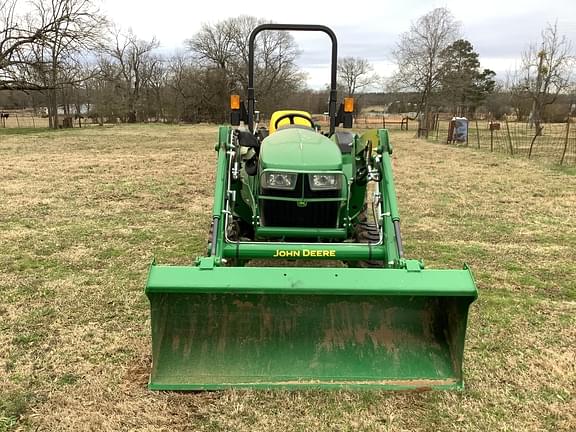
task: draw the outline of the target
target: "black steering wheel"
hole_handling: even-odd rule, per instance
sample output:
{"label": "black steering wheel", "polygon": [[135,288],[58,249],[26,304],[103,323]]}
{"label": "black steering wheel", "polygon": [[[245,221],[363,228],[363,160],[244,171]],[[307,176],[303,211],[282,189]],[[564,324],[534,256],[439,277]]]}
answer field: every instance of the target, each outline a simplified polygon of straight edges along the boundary
{"label": "black steering wheel", "polygon": [[290,125],[294,125],[295,124],[294,119],[297,118],[301,118],[305,120],[310,123],[310,127],[314,129],[314,124],[312,120],[308,117],[302,114],[298,113],[289,113],[283,115],[276,119],[274,126],[275,129],[278,129],[279,122],[287,118],[290,120]]}

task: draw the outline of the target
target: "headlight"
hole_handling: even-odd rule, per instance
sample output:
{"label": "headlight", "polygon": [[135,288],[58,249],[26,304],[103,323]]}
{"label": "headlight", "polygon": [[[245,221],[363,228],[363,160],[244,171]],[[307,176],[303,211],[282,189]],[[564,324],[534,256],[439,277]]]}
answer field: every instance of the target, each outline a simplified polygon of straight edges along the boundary
{"label": "headlight", "polygon": [[291,190],[295,189],[297,181],[297,174],[292,173],[276,172],[265,172],[261,178],[261,185],[263,188],[278,189]]}
{"label": "headlight", "polygon": [[341,175],[337,174],[323,174],[320,173],[316,174],[308,174],[310,189],[313,190],[331,190],[340,189],[341,185]]}

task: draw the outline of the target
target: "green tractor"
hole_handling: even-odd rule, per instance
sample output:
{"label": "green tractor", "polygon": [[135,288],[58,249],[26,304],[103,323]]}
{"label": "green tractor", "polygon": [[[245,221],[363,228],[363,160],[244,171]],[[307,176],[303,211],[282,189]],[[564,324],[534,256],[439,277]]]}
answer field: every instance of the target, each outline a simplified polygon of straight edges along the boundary
{"label": "green tractor", "polygon": [[[249,84],[246,107],[237,97],[231,97],[232,126],[220,126],[216,148],[218,154],[210,239],[207,254],[190,266],[164,266],[151,264],[146,289],[151,306],[153,360],[149,388],[157,390],[211,390],[229,388],[310,388],[459,389],[463,387],[462,366],[468,309],[478,294],[469,268],[461,270],[424,269],[423,261],[404,258],[400,229],[400,222],[390,158],[392,150],[387,129],[357,135],[346,130],[352,126],[353,100],[347,99],[337,108],[336,76],[337,42],[335,34],[325,26],[266,24],[254,29],[249,39]],[[257,34],[267,30],[322,31],[332,39],[331,86],[328,110],[329,130],[322,134],[306,111],[284,111],[275,113],[268,128],[259,127],[255,103],[254,76],[254,41]]]}

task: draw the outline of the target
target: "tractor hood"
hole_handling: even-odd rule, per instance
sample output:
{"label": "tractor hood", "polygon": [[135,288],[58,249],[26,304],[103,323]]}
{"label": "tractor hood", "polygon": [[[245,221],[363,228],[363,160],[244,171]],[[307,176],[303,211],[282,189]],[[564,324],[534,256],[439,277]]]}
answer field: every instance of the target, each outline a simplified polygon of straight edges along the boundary
{"label": "tractor hood", "polygon": [[278,130],[262,141],[260,156],[260,161],[262,168],[269,169],[315,171],[342,170],[342,156],[337,144],[325,136],[310,129],[296,126]]}

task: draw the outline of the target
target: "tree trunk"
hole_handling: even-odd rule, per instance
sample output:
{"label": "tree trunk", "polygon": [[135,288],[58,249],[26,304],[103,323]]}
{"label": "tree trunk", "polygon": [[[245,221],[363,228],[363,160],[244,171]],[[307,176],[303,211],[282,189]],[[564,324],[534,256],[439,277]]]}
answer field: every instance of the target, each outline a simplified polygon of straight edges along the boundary
{"label": "tree trunk", "polygon": [[58,40],[58,31],[55,35],[56,40],[52,45],[51,72],[50,76],[51,80],[51,88],[49,92],[51,96],[52,111],[53,119],[52,126],[55,130],[59,127],[57,95],[56,86],[58,78],[58,57],[57,52],[58,46],[56,41]]}
{"label": "tree trunk", "polygon": [[541,124],[542,108],[542,96],[541,92],[542,88],[543,72],[543,63],[545,55],[544,49],[539,54],[539,63],[536,82],[536,90],[533,101],[531,117],[531,127],[533,123],[536,128],[536,136],[540,136],[541,132]]}

